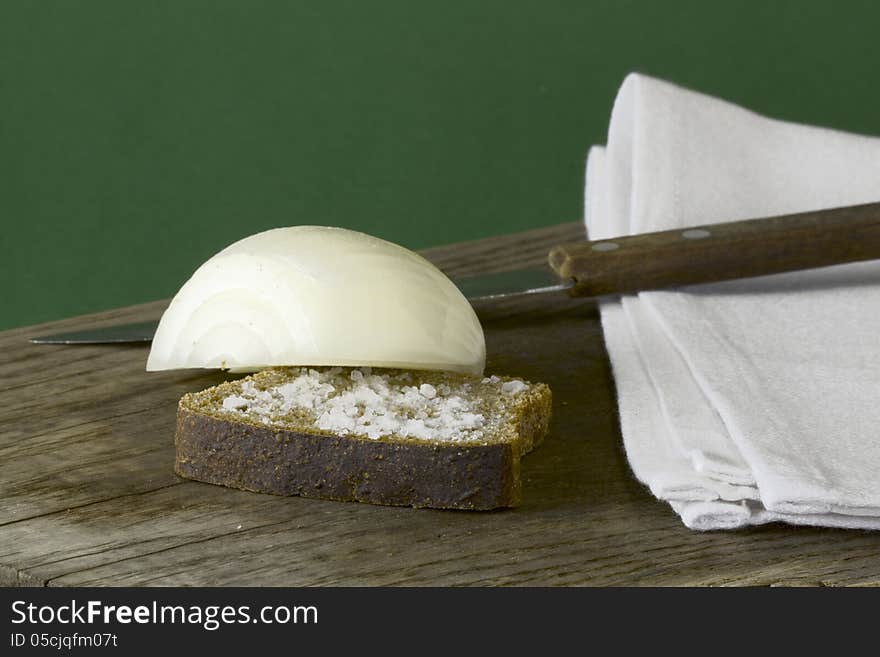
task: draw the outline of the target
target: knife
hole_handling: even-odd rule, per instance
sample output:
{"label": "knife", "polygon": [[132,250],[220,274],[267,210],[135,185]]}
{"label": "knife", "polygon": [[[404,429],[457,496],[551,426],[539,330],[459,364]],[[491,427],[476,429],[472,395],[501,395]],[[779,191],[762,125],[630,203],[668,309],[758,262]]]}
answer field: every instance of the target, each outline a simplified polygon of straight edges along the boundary
{"label": "knife", "polygon": [[[521,295],[568,290],[575,286],[572,279],[561,279],[549,269],[533,268],[486,274],[451,279],[470,301],[481,301]],[[64,344],[68,345],[146,343],[151,342],[159,324],[158,320],[144,322],[116,325],[107,327],[54,334],[30,338],[30,342],[37,344]]]}
{"label": "knife", "polygon": [[[524,269],[453,280],[471,301],[530,294],[566,291],[573,296],[604,296],[745,278],[880,258],[880,202],[777,216],[720,223],[590,241],[582,241],[555,246],[548,255],[549,269]],[[39,344],[94,344],[151,342],[159,321],[153,321],[35,337],[30,341]]]}

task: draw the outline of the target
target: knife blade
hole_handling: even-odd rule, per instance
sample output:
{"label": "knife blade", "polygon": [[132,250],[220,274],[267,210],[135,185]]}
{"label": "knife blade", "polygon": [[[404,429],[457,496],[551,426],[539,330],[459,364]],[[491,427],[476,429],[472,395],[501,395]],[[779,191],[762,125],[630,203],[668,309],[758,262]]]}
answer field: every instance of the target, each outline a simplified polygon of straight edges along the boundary
{"label": "knife blade", "polygon": [[[472,276],[454,281],[470,300],[493,299],[517,295],[567,291],[573,296],[603,296],[738,279],[821,267],[880,258],[880,202],[783,215],[679,228],[670,230],[558,245],[549,252],[548,261],[551,269],[523,269],[493,274]],[[150,342],[158,322],[133,324],[30,338],[31,342],[42,344],[88,344]]]}
{"label": "knife blade", "polygon": [[80,344],[84,345],[107,344],[145,343],[151,342],[159,324],[158,320],[144,322],[116,325],[112,326],[46,335],[30,338],[30,342],[36,344],[54,344],[73,345]]}

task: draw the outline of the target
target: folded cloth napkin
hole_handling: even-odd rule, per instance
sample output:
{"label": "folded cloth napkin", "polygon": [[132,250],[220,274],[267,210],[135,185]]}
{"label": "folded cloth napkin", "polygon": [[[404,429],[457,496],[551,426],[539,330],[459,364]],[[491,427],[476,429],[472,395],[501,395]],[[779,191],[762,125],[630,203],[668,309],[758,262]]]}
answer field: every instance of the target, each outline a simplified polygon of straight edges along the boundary
{"label": "folded cloth napkin", "polygon": [[[707,530],[781,521],[798,524],[880,529],[880,264],[875,261],[729,282],[629,295],[600,302],[602,323],[616,383],[624,445],[633,472],[657,497],[670,503],[688,527]],[[738,106],[634,73],[625,79],[613,107],[607,146],[591,148],[587,162],[585,219],[590,240],[615,236],[869,202],[880,200],[880,139],[767,119]]]}

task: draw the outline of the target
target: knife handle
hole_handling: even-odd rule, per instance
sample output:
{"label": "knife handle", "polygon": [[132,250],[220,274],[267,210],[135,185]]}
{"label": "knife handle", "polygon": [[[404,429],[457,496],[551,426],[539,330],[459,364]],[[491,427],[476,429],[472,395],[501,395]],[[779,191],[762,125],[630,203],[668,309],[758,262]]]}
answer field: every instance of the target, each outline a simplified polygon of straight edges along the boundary
{"label": "knife handle", "polygon": [[550,251],[549,264],[560,277],[576,281],[570,293],[575,296],[598,296],[729,280],[880,258],[880,202],[772,217],[706,225],[592,241],[559,245]]}

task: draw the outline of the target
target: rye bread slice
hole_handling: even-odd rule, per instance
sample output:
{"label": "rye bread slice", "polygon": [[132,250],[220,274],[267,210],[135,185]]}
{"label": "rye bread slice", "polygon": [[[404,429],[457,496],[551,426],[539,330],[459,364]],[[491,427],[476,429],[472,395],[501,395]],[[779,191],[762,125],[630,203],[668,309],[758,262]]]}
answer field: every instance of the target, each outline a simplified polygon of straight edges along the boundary
{"label": "rye bread slice", "polygon": [[521,494],[520,457],[539,444],[547,433],[551,412],[551,390],[544,384],[533,384],[510,378],[473,376],[437,372],[328,368],[275,368],[182,397],[177,416],[175,471],[183,477],[257,492],[401,506],[480,510],[517,505]]}

